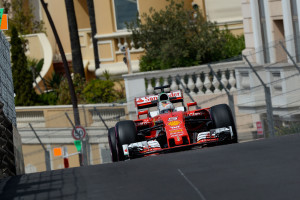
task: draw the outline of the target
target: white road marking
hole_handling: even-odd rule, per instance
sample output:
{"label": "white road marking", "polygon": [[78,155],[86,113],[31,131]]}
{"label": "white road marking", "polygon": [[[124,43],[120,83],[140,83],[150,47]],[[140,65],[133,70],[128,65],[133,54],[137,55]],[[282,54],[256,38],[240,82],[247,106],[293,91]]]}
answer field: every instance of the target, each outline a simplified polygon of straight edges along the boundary
{"label": "white road marking", "polygon": [[183,177],[190,185],[197,193],[201,198],[202,200],[206,200],[206,198],[204,196],[196,186],[188,179],[180,169],[178,169],[178,171]]}

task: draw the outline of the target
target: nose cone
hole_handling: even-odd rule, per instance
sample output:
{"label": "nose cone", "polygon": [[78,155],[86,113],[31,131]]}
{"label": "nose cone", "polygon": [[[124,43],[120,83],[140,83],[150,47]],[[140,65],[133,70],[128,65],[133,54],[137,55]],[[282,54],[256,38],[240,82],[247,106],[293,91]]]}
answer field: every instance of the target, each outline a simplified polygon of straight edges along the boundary
{"label": "nose cone", "polygon": [[174,136],[175,144],[176,146],[184,144],[183,143],[183,138],[180,136],[176,136],[175,138]]}

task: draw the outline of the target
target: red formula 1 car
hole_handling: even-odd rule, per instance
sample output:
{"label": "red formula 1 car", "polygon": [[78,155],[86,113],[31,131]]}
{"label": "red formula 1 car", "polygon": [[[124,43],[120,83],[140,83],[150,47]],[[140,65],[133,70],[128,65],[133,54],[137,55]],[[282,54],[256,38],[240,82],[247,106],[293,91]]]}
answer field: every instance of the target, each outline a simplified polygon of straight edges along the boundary
{"label": "red formula 1 car", "polygon": [[[184,105],[183,100],[183,94],[181,90],[173,91],[165,94],[164,90],[170,86],[164,86],[160,87],[156,87],[155,90],[160,89],[162,92],[158,95],[151,95],[135,98],[135,102],[138,113],[137,120],[131,121],[132,120],[120,121],[114,127],[109,129],[108,136],[111,152],[113,162],[156,154],[187,149],[200,145],[236,143],[238,139],[234,120],[230,108],[225,104],[216,105],[212,107],[208,108],[197,109],[191,110],[191,107],[197,106],[197,102],[187,103],[187,110]],[[148,111],[152,107],[157,107],[156,111]],[[182,105],[175,108],[174,104],[182,103]]]}

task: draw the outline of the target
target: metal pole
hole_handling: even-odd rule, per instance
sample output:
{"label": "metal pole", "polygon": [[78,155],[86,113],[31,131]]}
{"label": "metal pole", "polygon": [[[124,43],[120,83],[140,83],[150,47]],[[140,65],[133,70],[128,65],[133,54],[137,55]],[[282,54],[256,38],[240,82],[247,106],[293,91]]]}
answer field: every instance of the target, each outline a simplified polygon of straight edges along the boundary
{"label": "metal pole", "polygon": [[87,133],[85,139],[86,142],[84,143],[86,147],[85,146],[86,152],[86,156],[87,154],[86,160],[86,164],[89,165],[90,165],[90,160],[91,156],[90,158],[91,154],[90,149],[89,136]]}
{"label": "metal pole", "polygon": [[282,47],[283,49],[291,60],[296,68],[299,72],[300,74],[300,68],[295,61],[291,55],[283,44],[282,41],[279,41],[279,43]]}
{"label": "metal pole", "polygon": [[95,106],[94,109],[94,110],[99,117],[101,121],[102,121],[105,126],[108,131],[109,129],[105,121],[104,120],[101,115],[96,108]]}
{"label": "metal pole", "polygon": [[48,91],[47,85],[44,79],[39,72],[38,75],[41,79],[43,83],[44,87],[45,85],[45,90]]}
{"label": "metal pole", "polygon": [[229,94],[228,97],[229,106],[232,112],[235,123],[236,121],[235,108],[234,104],[235,106],[234,101],[234,99],[233,95]]}
{"label": "metal pole", "polygon": [[[177,74],[176,79],[182,87],[183,89],[184,87],[184,91],[189,97],[194,103],[195,101],[191,95],[189,93],[187,89],[183,84],[179,78],[179,74],[178,76]],[[197,103],[196,108],[199,109],[201,108],[199,107]]]}
{"label": "metal pole", "polygon": [[67,60],[65,55],[64,50],[59,37],[53,21],[49,11],[47,7],[47,5],[44,0],[40,0],[41,3],[47,17],[52,30],[57,44],[60,52],[63,63],[64,68],[66,75],[69,87],[70,97],[71,95],[71,100],[73,108],[73,113],[76,125],[80,125],[80,119],[78,110],[77,97],[75,93],[73,82],[70,74],[70,70],[69,69]]}
{"label": "metal pole", "polygon": [[51,165],[50,156],[50,152],[49,151],[45,151],[45,157],[46,169],[47,171],[51,171]]}
{"label": "metal pole", "polygon": [[88,164],[88,160],[87,145],[87,135],[86,138],[82,139],[81,138],[82,144],[82,151],[81,149],[82,153],[82,161],[84,166],[87,166]]}
{"label": "metal pole", "polygon": [[[87,152],[86,156],[87,154],[86,161],[87,165],[91,164],[90,163],[90,149],[89,138],[88,133],[85,138],[86,143],[83,144],[87,146],[85,148]],[[84,114],[85,126],[87,127],[86,111],[84,105],[82,105],[83,112]]]}
{"label": "metal pole", "polygon": [[224,85],[221,80],[217,75],[209,63],[208,66],[212,72],[214,77],[217,79],[220,84],[224,89],[228,97],[228,100],[229,106],[232,112],[234,120],[236,121],[235,111],[234,100],[233,95],[231,95],[227,88]]}
{"label": "metal pole", "polygon": [[41,95],[43,92],[40,88],[37,82],[36,83],[35,72],[34,74],[35,71],[33,67],[31,66],[30,66],[32,73],[33,77],[33,81],[36,85],[36,87],[39,91]]}
{"label": "metal pole", "polygon": [[[81,49],[78,32],[78,26],[76,17],[75,12],[74,1],[72,0],[65,0],[65,6],[67,17],[68,27],[70,39],[71,48],[72,62],[72,66],[74,74],[79,74],[81,78],[85,79],[85,73],[84,69],[82,56]],[[78,125],[80,124],[75,124]]]}
{"label": "metal pole", "polygon": [[265,94],[267,109],[267,114],[269,130],[271,137],[274,137],[275,135],[275,131],[274,127],[275,127],[273,116],[273,109],[271,96],[271,92],[269,87],[266,87],[265,90]]}
{"label": "metal pole", "polygon": [[[86,149],[86,140],[81,139],[82,144],[82,148],[78,155],[79,155],[79,159],[80,165],[81,166],[87,165],[87,153],[85,147]],[[74,124],[66,112],[65,113],[65,114],[67,118],[71,124],[75,132],[79,135],[79,133],[78,133],[76,128]]]}
{"label": "metal pole", "polygon": [[86,111],[84,105],[82,105],[83,112],[84,116],[85,126],[87,127],[88,126],[87,123]]}
{"label": "metal pole", "polygon": [[31,124],[30,122],[29,125],[32,130],[37,138],[43,149],[45,153],[45,159],[46,169],[47,171],[51,171],[51,168],[50,155],[49,151],[47,150],[37,134]]}
{"label": "metal pole", "polygon": [[267,115],[268,129],[271,137],[274,137],[275,135],[274,123],[273,114],[273,109],[271,95],[270,89],[263,81],[254,68],[247,58],[247,57],[243,55],[244,58],[250,67],[261,83],[263,85],[265,93],[265,98],[267,111]]}
{"label": "metal pole", "polygon": [[94,54],[95,66],[96,69],[100,68],[100,62],[99,57],[98,46],[97,41],[98,41],[95,37],[95,36],[97,33],[97,29],[95,16],[94,5],[94,0],[87,0],[88,9],[89,13],[90,24],[91,28],[92,38]]}

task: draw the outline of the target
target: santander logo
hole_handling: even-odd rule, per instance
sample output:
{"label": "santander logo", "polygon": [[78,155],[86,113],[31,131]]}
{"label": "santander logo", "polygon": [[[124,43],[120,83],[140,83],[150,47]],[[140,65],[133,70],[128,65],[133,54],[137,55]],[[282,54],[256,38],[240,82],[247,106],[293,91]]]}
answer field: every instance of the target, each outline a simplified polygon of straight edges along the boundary
{"label": "santander logo", "polygon": [[172,121],[167,124],[170,126],[177,126],[182,122],[178,121]]}

